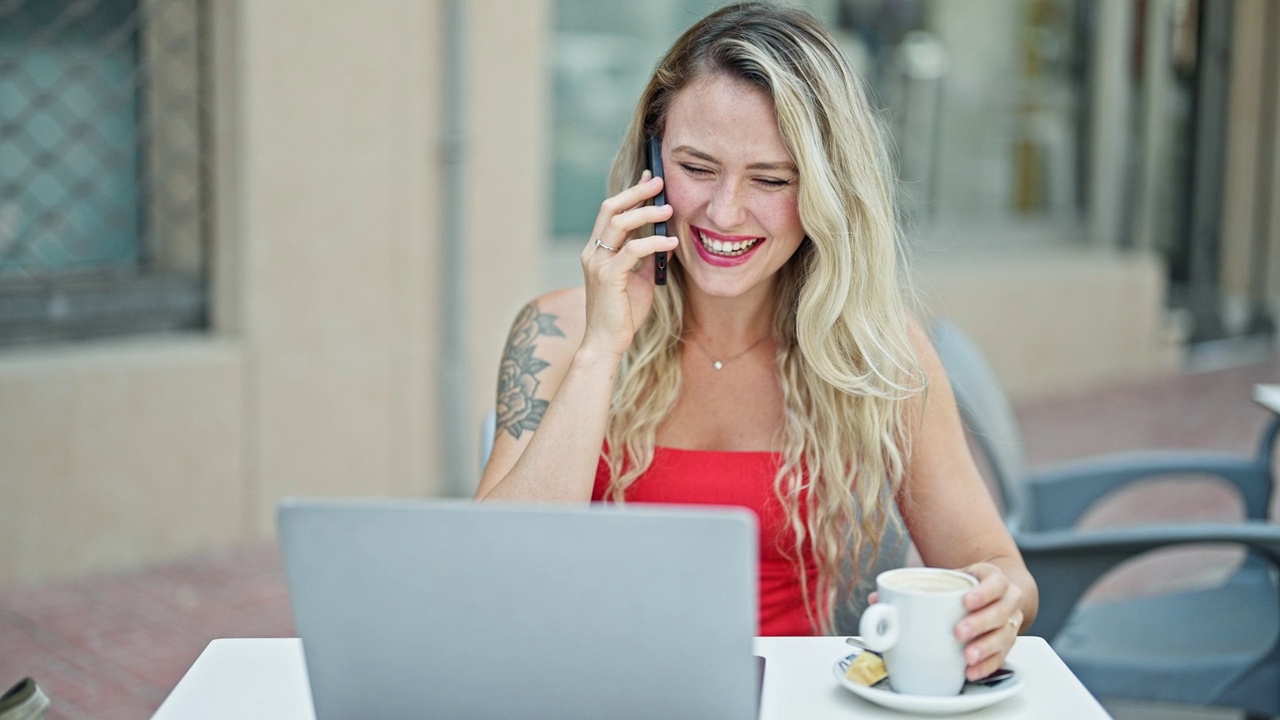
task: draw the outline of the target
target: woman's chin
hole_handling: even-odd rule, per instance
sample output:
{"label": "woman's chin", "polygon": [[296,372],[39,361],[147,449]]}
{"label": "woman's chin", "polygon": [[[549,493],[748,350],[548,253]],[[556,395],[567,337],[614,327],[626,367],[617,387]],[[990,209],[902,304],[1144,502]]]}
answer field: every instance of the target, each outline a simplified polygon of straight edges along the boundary
{"label": "woman's chin", "polygon": [[686,268],[684,273],[691,288],[704,295],[719,298],[737,298],[748,294],[751,289],[759,284],[760,278],[745,268],[736,268],[729,270],[704,265],[691,270]]}

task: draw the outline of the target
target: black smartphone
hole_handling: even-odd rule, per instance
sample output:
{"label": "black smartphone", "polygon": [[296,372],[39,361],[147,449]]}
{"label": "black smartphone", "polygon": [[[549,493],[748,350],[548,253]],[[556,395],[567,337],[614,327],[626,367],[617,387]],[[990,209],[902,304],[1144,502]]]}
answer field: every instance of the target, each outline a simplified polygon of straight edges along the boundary
{"label": "black smartphone", "polygon": [[[654,177],[664,178],[663,167],[661,157],[661,147],[660,140],[655,136],[650,136],[648,142],[649,169]],[[655,273],[654,280],[656,285],[665,285],[667,281],[667,272],[668,254],[665,250],[655,253]],[[666,222],[659,222],[654,224],[654,234],[660,236],[667,236]],[[665,196],[665,183],[663,188],[653,200],[653,205],[662,205],[666,203]]]}

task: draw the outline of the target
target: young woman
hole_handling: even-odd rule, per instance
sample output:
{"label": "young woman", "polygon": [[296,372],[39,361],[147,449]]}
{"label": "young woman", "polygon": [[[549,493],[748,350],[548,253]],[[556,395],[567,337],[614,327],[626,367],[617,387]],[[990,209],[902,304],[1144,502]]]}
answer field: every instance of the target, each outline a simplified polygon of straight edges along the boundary
{"label": "young woman", "polygon": [[[925,332],[912,315],[901,275],[888,143],[856,77],[822,24],[800,10],[746,3],[717,10],[686,31],[660,61],[642,96],[614,164],[609,191],[581,256],[586,287],[548,293],[525,306],[513,327],[499,379],[498,434],[476,497],[569,502],[605,501],[734,504],[753,508],[760,520],[760,632],[789,635],[830,632],[834,605],[850,585],[840,581],[842,564],[877,550],[895,502],[926,565],[965,569],[981,582],[964,600],[970,612],[957,627],[973,680],[998,669],[1020,629],[1033,621],[1037,590],[972,461],[945,374]],[[668,205],[648,205],[665,185],[644,170],[649,136],[660,138]],[[655,287],[653,255],[671,253],[669,284]],[[651,224],[666,221],[672,237],[651,235]]]}

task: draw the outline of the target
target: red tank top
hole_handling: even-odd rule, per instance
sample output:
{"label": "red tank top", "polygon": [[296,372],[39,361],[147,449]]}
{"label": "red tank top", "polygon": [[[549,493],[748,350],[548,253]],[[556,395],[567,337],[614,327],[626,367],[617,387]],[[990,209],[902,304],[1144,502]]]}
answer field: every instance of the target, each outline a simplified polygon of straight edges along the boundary
{"label": "red tank top", "polygon": [[[791,636],[814,635],[815,631],[805,610],[796,566],[784,550],[794,548],[794,534],[787,528],[784,511],[774,492],[774,481],[781,459],[780,454],[764,451],[752,452],[704,451],[657,447],[651,467],[629,487],[626,493],[626,502],[697,504],[741,506],[752,510],[758,518],[760,550],[759,559],[759,634],[769,636]],[[602,459],[599,463],[592,497],[593,501],[603,501],[610,477],[607,466]],[[811,601],[816,599],[817,567],[807,552],[803,557]]]}

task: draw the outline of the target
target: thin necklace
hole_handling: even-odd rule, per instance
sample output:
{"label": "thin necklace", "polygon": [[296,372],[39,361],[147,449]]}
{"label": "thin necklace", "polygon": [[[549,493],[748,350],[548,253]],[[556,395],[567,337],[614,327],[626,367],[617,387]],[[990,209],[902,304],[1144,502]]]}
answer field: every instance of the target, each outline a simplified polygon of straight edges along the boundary
{"label": "thin necklace", "polygon": [[723,360],[716,359],[696,338],[691,335],[689,337],[698,348],[706,357],[712,361],[712,366],[716,371],[720,371],[726,365],[742,357],[758,346],[771,336],[767,334],[747,347],[747,348],[732,356]]}

